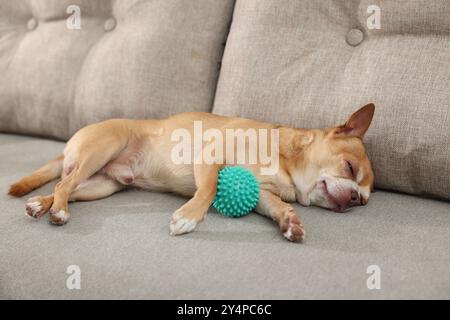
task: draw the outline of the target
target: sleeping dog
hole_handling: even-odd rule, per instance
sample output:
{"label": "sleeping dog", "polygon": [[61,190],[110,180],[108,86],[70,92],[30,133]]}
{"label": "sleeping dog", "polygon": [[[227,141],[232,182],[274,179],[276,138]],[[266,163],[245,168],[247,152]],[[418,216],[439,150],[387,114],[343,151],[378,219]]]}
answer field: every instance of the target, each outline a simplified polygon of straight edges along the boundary
{"label": "sleeping dog", "polygon": [[[68,201],[94,200],[106,197],[127,187],[135,187],[152,191],[171,192],[190,197],[189,201],[173,213],[170,225],[170,234],[175,235],[191,232],[204,218],[215,197],[219,170],[225,166],[235,164],[235,156],[242,156],[246,159],[258,153],[257,146],[249,144],[251,139],[245,139],[242,150],[233,145],[231,149],[217,143],[231,128],[245,132],[249,130],[264,130],[277,133],[262,144],[272,150],[271,156],[277,164],[276,170],[267,170],[258,156],[253,162],[247,160],[240,164],[253,172],[260,182],[260,199],[255,211],[276,221],[283,235],[290,241],[301,241],[305,236],[304,226],[290,203],[297,202],[304,206],[315,205],[342,213],[351,207],[367,204],[373,185],[373,173],[362,140],[371,122],[375,108],[373,104],[368,104],[352,114],[345,124],[330,128],[309,130],[286,127],[263,122],[196,112],[179,114],[162,120],[140,120],[114,119],[87,126],[76,132],[66,145],[64,153],[10,187],[9,195],[22,196],[54,179],[61,177],[52,195],[31,197],[26,204],[26,215],[38,219],[48,212],[53,224],[64,225],[69,219]],[[214,129],[215,134],[195,147],[189,144],[180,158],[175,159],[179,145],[174,137],[186,133],[195,135],[194,123],[200,123],[203,130]],[[201,161],[206,148],[213,157],[208,161]]]}

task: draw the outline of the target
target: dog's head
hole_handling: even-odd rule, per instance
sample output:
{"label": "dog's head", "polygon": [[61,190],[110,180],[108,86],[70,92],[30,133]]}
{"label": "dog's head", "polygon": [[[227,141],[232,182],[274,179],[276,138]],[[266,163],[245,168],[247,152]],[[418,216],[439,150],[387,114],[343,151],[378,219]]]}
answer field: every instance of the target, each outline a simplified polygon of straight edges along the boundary
{"label": "dog's head", "polygon": [[313,205],[339,212],[343,212],[352,207],[366,204],[372,191],[374,178],[370,162],[366,154],[362,140],[365,133],[369,127],[375,110],[374,104],[368,104],[352,114],[345,124],[332,128],[321,130],[307,131],[307,142],[302,148],[301,156],[296,162],[292,175],[296,189],[297,201],[303,205]]}

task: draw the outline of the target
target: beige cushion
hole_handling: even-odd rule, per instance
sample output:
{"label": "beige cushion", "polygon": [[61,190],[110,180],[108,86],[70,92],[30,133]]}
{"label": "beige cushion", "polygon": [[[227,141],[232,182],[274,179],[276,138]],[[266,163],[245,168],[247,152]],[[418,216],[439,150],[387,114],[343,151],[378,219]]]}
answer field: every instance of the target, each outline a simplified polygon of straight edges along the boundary
{"label": "beige cushion", "polygon": [[376,106],[374,121],[366,136],[367,149],[374,166],[377,187],[397,190],[417,194],[425,194],[450,199],[450,2],[445,0],[375,1],[381,10],[381,29],[368,30],[366,21],[369,16],[367,9],[373,1],[263,0],[237,0],[233,20],[224,55],[214,108],[214,113],[259,119],[306,128],[330,126],[344,121],[356,108],[373,101]]}
{"label": "beige cushion", "polygon": [[[223,50],[233,6],[233,0],[212,1],[208,0],[183,1],[175,0],[153,1],[130,0],[124,1],[100,0],[48,0],[22,1],[0,0],[0,131],[10,131],[42,135],[65,139],[84,125],[111,117],[148,118],[159,118],[184,111],[210,111]],[[81,8],[81,30],[66,28],[67,7],[73,3]]]}

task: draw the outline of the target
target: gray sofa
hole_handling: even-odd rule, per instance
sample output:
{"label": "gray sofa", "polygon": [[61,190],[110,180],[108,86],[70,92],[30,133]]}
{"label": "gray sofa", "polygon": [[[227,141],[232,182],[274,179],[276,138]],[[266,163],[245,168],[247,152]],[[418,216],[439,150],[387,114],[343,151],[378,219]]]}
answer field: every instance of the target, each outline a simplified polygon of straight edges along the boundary
{"label": "gray sofa", "polygon": [[[375,8],[371,1],[305,0],[167,0],[161,1],[64,0],[0,1],[0,186],[0,299],[110,298],[129,299],[348,299],[450,299],[450,291],[450,78],[450,4],[446,0],[377,1]],[[313,207],[294,206],[303,219],[307,234],[303,244],[286,242],[272,221],[254,213],[239,219],[224,218],[212,209],[206,220],[193,233],[177,237],[168,236],[169,217],[186,199],[174,195],[128,190],[99,201],[71,203],[72,221],[61,228],[50,225],[45,217],[37,222],[24,217],[24,200],[7,196],[8,186],[62,152],[64,141],[84,125],[112,117],[161,118],[183,111],[202,111],[258,119],[307,128],[338,124],[365,102],[374,102],[378,108],[365,142],[375,172],[377,192],[372,195],[368,205],[340,214]],[[81,273],[81,289],[68,289],[68,266],[77,265]],[[372,265],[379,271],[380,289],[370,287]],[[29,196],[48,193],[55,184],[51,183]]]}

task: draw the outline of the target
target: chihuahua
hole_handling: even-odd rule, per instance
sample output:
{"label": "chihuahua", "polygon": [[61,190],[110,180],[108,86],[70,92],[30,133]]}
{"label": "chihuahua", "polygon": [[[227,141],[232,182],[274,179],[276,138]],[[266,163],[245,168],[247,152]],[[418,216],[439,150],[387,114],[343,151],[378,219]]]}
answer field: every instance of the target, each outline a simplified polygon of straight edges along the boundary
{"label": "chihuahua", "polygon": [[[74,134],[65,146],[64,153],[28,176],[13,184],[8,191],[10,195],[20,197],[56,178],[62,177],[50,195],[32,197],[26,203],[26,215],[38,219],[48,212],[52,224],[63,225],[69,220],[68,202],[102,199],[128,187],[134,187],[152,191],[173,192],[191,198],[173,214],[169,227],[171,236],[191,232],[204,219],[216,193],[218,173],[224,166],[235,164],[235,156],[259,153],[246,138],[243,150],[238,150],[234,144],[230,150],[212,142],[222,140],[217,133],[225,134],[227,130],[265,130],[278,132],[264,146],[273,146],[271,157],[276,160],[277,166],[274,172],[264,174],[263,165],[257,158],[254,162],[247,161],[239,164],[253,171],[260,184],[260,198],[255,211],[276,221],[284,237],[291,241],[301,241],[305,235],[304,225],[290,203],[297,202],[304,206],[314,205],[342,213],[352,207],[366,204],[373,188],[374,176],[362,140],[372,120],[375,108],[374,104],[368,104],[352,114],[345,124],[330,128],[309,130],[293,128],[257,121],[198,112],[184,113],[161,120],[144,120],[112,119],[84,127]],[[195,135],[194,123],[201,123],[203,130],[214,129],[216,134],[193,148],[191,142],[183,152],[181,159],[174,159],[180,148],[175,138],[186,133]],[[210,161],[202,161],[200,155],[206,149],[215,151],[209,154],[222,154],[223,159],[214,158]]]}

